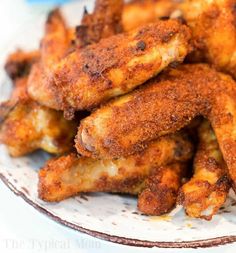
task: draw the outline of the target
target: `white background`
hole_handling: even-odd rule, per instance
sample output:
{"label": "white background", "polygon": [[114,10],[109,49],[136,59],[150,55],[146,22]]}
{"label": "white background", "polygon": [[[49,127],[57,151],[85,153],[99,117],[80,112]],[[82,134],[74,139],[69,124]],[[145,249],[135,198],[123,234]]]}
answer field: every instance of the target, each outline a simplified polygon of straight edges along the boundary
{"label": "white background", "polygon": [[[58,253],[103,252],[133,252],[137,253],[141,252],[172,253],[198,252],[205,253],[234,252],[236,249],[236,244],[232,244],[215,248],[201,249],[161,249],[155,248],[149,249],[124,246],[103,241],[72,230],[56,223],[45,216],[39,213],[33,208],[27,204],[21,199],[13,194],[1,181],[0,184],[0,198],[1,202],[0,207],[0,253],[30,253],[43,252]],[[29,22],[34,22],[48,10],[49,6],[29,6],[22,0],[0,0],[0,64],[7,53],[9,43],[13,41],[19,31]]]}

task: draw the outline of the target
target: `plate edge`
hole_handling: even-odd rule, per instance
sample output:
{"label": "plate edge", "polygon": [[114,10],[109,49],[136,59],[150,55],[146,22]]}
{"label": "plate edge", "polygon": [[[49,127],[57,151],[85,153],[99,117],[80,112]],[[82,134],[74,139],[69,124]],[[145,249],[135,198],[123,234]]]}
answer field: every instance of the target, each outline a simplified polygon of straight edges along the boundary
{"label": "plate edge", "polygon": [[94,237],[115,243],[131,246],[138,247],[145,247],[150,248],[154,247],[163,248],[204,248],[218,246],[236,242],[236,235],[217,237],[208,239],[191,241],[171,242],[162,242],[164,241],[158,242],[159,241],[154,242],[145,240],[134,239],[111,235],[104,233],[85,228],[62,219],[59,217],[51,213],[44,208],[37,204],[27,197],[25,193],[19,190],[0,172],[0,178],[3,183],[16,195],[22,198],[26,202],[38,211],[43,214],[52,219],[58,223],[77,231],[87,234]]}

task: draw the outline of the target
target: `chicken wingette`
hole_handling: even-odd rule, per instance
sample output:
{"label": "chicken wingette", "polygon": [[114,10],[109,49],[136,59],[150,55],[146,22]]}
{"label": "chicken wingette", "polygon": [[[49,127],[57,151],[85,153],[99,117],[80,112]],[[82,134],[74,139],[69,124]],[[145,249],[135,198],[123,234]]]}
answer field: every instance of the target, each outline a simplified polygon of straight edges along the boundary
{"label": "chicken wingette", "polygon": [[179,7],[183,17],[187,24],[191,28],[193,35],[193,39],[195,47],[199,51],[198,55],[200,55],[200,60],[204,60],[213,65],[218,70],[231,74],[236,79],[236,9],[236,0],[216,0],[212,1],[206,0],[184,0]]}
{"label": "chicken wingette", "polygon": [[220,207],[224,204],[230,187],[230,183],[227,174],[226,165],[224,161],[218,145],[216,137],[208,121],[204,121],[200,127],[198,131],[199,137],[199,142],[197,152],[194,159],[194,174],[191,180],[183,185],[179,193],[178,200],[179,204],[182,204],[187,214],[191,217],[199,218],[203,218],[209,221],[215,213],[216,214]]}
{"label": "chicken wingette", "polygon": [[162,137],[151,144],[146,149],[139,153],[128,157],[111,160],[96,160],[91,158],[81,157],[77,157],[76,154],[72,154],[49,161],[44,168],[39,171],[39,197],[46,201],[59,201],[82,192],[116,192],[134,194],[138,194],[144,186],[144,180],[150,173],[152,169],[172,162],[183,162],[188,160],[192,157],[193,151],[193,145],[186,135],[182,133],[178,133],[171,135]]}
{"label": "chicken wingette", "polygon": [[76,132],[77,121],[68,121],[63,118],[63,113],[40,105],[36,102],[30,99],[26,91],[27,82],[27,78],[23,78],[15,80],[15,85],[10,100],[1,104],[0,105],[0,142],[6,145],[11,156],[22,156],[40,148],[50,153],[57,154],[62,154],[73,149],[73,139]]}
{"label": "chicken wingette", "polygon": [[31,100],[20,100],[11,108],[0,126],[0,142],[5,144],[7,147],[10,155],[15,157],[27,154],[38,149],[42,149],[50,153],[57,154],[62,154],[73,149],[73,139],[76,132],[76,123],[73,121],[68,121],[64,119],[62,112],[57,111],[40,105],[36,102]]}
{"label": "chicken wingette", "polygon": [[192,32],[195,49],[192,54],[188,56],[188,60],[192,62],[207,62],[219,70],[230,74],[236,79],[236,28],[235,24],[236,16],[236,0],[184,0],[180,1],[170,0],[148,0],[146,1],[136,1],[125,6],[123,14],[123,26],[125,30],[129,30],[156,20],[162,17],[162,15],[173,18],[177,17],[183,19],[187,25],[191,28]]}
{"label": "chicken wingette", "polygon": [[229,76],[218,72],[206,65],[202,64],[191,65],[182,65],[175,69],[170,69],[152,80],[138,90],[114,100],[97,110],[81,122],[76,139],[76,147],[79,153],[88,156],[107,158],[113,158],[134,153],[142,149],[151,141],[165,134],[172,133],[188,124],[195,117],[201,115],[209,119],[216,135],[220,148],[227,165],[231,178],[234,183],[234,190],[236,183],[236,161],[235,157],[236,149],[236,135],[235,131],[236,123],[236,82]]}
{"label": "chicken wingette", "polygon": [[94,9],[93,13],[89,14],[86,9],[84,14],[80,25],[76,27],[76,43],[78,47],[84,47],[91,44],[99,42],[102,38],[106,38],[118,33],[122,32],[121,18],[123,7],[123,0],[96,0]]}
{"label": "chicken wingette", "polygon": [[60,109],[65,111],[68,117],[73,116],[73,111],[93,108],[113,97],[126,93],[157,74],[172,62],[181,62],[189,51],[190,47],[189,43],[190,37],[189,29],[175,20],[168,21],[160,21],[154,24],[148,25],[126,34],[119,34],[102,40],[98,43],[75,51],[68,55],[55,66],[51,82],[46,82],[49,86],[43,91],[38,89],[40,94],[34,99],[51,108],[52,104],[47,95],[43,96],[41,92],[48,94],[54,94],[54,101],[57,101],[56,109]]}
{"label": "chicken wingette", "polygon": [[143,213],[149,215],[162,215],[169,212],[175,207],[178,194],[178,190],[180,189],[183,177],[186,175],[187,168],[187,164],[179,162],[177,163],[168,164],[154,169],[145,181],[144,188],[138,197],[138,209]]}

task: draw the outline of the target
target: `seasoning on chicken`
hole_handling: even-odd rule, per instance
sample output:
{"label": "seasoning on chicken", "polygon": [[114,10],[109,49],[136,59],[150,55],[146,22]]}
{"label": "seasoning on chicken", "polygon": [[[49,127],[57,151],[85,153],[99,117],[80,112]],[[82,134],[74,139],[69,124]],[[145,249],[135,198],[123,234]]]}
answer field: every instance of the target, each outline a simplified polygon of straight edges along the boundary
{"label": "seasoning on chicken", "polygon": [[162,137],[151,144],[143,151],[137,154],[128,157],[111,160],[97,160],[90,158],[82,157],[78,157],[74,154],[67,155],[51,161],[39,172],[39,197],[46,201],[59,201],[82,192],[116,192],[134,194],[138,194],[144,186],[144,180],[150,173],[152,169],[161,166],[174,162],[183,162],[189,160],[192,156],[193,152],[193,148],[192,144],[186,135],[182,133],[178,133],[171,135]]}
{"label": "seasoning on chicken", "polygon": [[89,14],[85,8],[85,11],[80,25],[76,27],[76,41],[78,47],[84,47],[91,44],[99,42],[103,38],[107,38],[118,33],[122,32],[121,18],[123,7],[123,0],[96,0],[94,10],[92,14]]}
{"label": "seasoning on chicken", "polygon": [[148,83],[139,89],[129,94],[110,102],[93,113],[81,122],[76,139],[76,147],[79,153],[88,156],[107,158],[113,158],[134,153],[140,151],[151,141],[165,134],[173,133],[185,126],[195,117],[201,115],[209,119],[216,135],[222,154],[227,165],[234,189],[236,190],[236,161],[235,159],[236,147],[235,119],[236,115],[236,83],[230,76],[220,73],[203,64],[190,65],[182,65],[175,69],[170,69]]}
{"label": "seasoning on chicken", "polygon": [[177,163],[173,163],[162,166],[154,169],[145,181],[145,185],[143,190],[138,197],[138,209],[143,213],[149,215],[162,215],[172,210],[175,206],[179,188],[181,187],[181,183],[183,178],[186,174],[187,168],[187,164],[179,162]]}
{"label": "seasoning on chicken", "polygon": [[18,50],[13,53],[9,55],[6,61],[5,65],[5,69],[9,77],[13,80],[24,77],[29,75],[30,70],[33,64],[37,62],[39,59],[40,55],[38,50],[27,52],[25,52],[21,50]]}
{"label": "seasoning on chicken", "polygon": [[199,128],[198,132],[199,134],[199,140],[198,149],[194,159],[194,174],[191,180],[183,185],[179,194],[178,198],[178,202],[182,204],[188,216],[198,218],[203,218],[207,220],[211,220],[212,216],[217,213],[219,209],[224,203],[226,199],[230,187],[230,183],[227,174],[226,165],[224,161],[220,150],[217,141],[216,137],[208,121],[204,121]]}
{"label": "seasoning on chicken", "polygon": [[[85,109],[91,109],[112,98],[130,91],[144,82],[157,74],[171,63],[176,62],[181,62],[189,51],[190,47],[189,43],[190,37],[189,29],[174,19],[169,21],[160,21],[154,24],[148,25],[126,34],[120,34],[102,40],[98,43],[75,51],[70,54],[57,64],[54,70],[53,79],[50,84],[51,90],[54,94],[58,103],[58,108],[72,114],[73,111]],[[50,106],[47,100],[39,100],[44,104]]]}
{"label": "seasoning on chicken", "polygon": [[[28,92],[30,97],[34,100],[53,109],[57,109],[57,102],[54,97],[50,85],[51,77],[51,73],[55,65],[59,60],[65,56],[69,48],[71,41],[71,33],[68,28],[63,17],[58,9],[54,9],[48,16],[45,26],[45,34],[41,42],[40,47],[40,61],[34,65],[30,73],[28,84]],[[48,103],[44,103],[45,100]]]}

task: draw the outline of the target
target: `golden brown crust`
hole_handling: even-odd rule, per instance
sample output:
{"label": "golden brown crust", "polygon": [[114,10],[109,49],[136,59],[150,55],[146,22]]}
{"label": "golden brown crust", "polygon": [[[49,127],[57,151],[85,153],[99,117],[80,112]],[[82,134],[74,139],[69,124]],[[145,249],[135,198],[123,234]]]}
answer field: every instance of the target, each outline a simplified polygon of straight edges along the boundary
{"label": "golden brown crust", "polygon": [[197,59],[203,60],[203,58],[209,63],[219,70],[230,74],[236,79],[236,6],[235,0],[216,0],[212,1],[204,0],[185,0],[177,7],[181,10],[183,17],[193,32],[193,36],[195,43],[195,47],[199,50],[200,54],[197,55]]}
{"label": "golden brown crust", "polygon": [[230,74],[236,79],[236,7],[235,0],[216,0],[212,1],[206,0],[186,0],[182,1],[166,0],[149,0],[145,1],[136,1],[125,6],[123,14],[123,24],[124,30],[128,30],[132,28],[152,22],[164,14],[171,17],[181,17],[191,29],[193,33],[193,37],[194,45],[196,50],[190,55],[188,57],[188,62],[207,62],[219,70]]}
{"label": "golden brown crust", "polygon": [[82,192],[95,192],[99,191],[127,193],[132,194],[138,194],[143,187],[144,180],[149,174],[152,169],[171,162],[182,161],[186,161],[190,159],[193,153],[193,146],[186,136],[182,133],[178,133],[173,135],[163,137],[149,145],[145,150],[135,155],[126,158],[122,158],[114,160],[94,160],[90,158],[78,157],[74,154],[68,155],[55,160],[50,161],[39,173],[39,197],[46,201],[58,201]]}
{"label": "golden brown crust", "polygon": [[28,92],[30,97],[34,100],[44,105],[54,109],[58,109],[57,102],[54,97],[50,88],[51,77],[50,77],[52,70],[57,62],[63,57],[64,57],[68,50],[71,42],[70,39],[71,36],[67,27],[64,19],[58,8],[49,13],[48,18],[45,25],[45,34],[41,42],[40,47],[40,62],[34,65],[32,69],[29,77],[28,86]]}
{"label": "golden brown crust", "polygon": [[235,134],[235,125],[234,121],[236,109],[236,84],[229,76],[219,73],[203,64],[196,65],[183,65],[176,69],[170,69],[158,77],[152,80],[136,91],[113,101],[102,107],[81,122],[76,140],[76,147],[79,153],[89,156],[108,158],[121,156],[125,154],[131,154],[143,149],[147,143],[164,134],[172,133],[186,125],[196,116],[201,115],[207,117],[210,121],[216,134],[220,147],[229,170],[231,177],[236,184],[236,166],[234,155],[236,153]]}
{"label": "golden brown crust", "polygon": [[128,92],[152,77],[158,73],[172,62],[181,62],[189,51],[190,47],[189,45],[190,35],[188,28],[177,21],[171,20],[167,21],[160,21],[154,24],[147,25],[127,34],[121,34],[104,39],[98,43],[87,47],[81,50],[77,50],[66,57],[56,66],[54,73],[54,83],[51,84],[52,89],[59,103],[60,109],[67,110],[73,109],[74,110],[89,109],[95,107],[111,98]]}
{"label": "golden brown crust", "polygon": [[95,43],[99,42],[102,38],[106,38],[118,33],[122,32],[121,17],[123,6],[123,0],[96,0],[94,10],[92,14],[88,14],[86,8],[80,25],[76,27],[76,41],[79,47],[83,47]]}
{"label": "golden brown crust", "polygon": [[63,118],[63,113],[44,107],[29,99],[21,99],[11,109],[5,117],[0,129],[0,142],[5,144],[9,151],[10,155],[15,156],[22,156],[40,148],[50,153],[57,154],[62,154],[69,151],[73,148],[73,138],[76,131],[76,123],[73,121],[68,121]]}
{"label": "golden brown crust", "polygon": [[45,71],[51,71],[51,69],[55,64],[57,62],[63,57],[66,52],[68,48],[69,42],[69,37],[68,28],[64,18],[61,13],[59,9],[55,9],[49,13],[45,26],[45,35],[42,40],[40,46],[41,59],[42,65]]}
{"label": "golden brown crust", "polygon": [[199,218],[203,218],[209,221],[215,213],[216,214],[225,201],[230,187],[230,183],[227,174],[226,166],[221,153],[215,136],[213,131],[208,121],[204,121],[199,129],[199,143],[197,152],[194,161],[194,174],[191,180],[182,186],[181,190],[178,197],[178,202],[182,204],[187,214],[192,217]]}
{"label": "golden brown crust", "polygon": [[28,77],[16,79],[14,88],[11,95],[10,100],[0,104],[0,142],[6,145],[11,156],[22,156],[40,148],[50,153],[61,154],[72,150],[73,146],[73,140],[76,130],[77,122],[73,121],[66,121],[63,117],[63,113],[45,107],[30,99],[27,92],[27,83]]}
{"label": "golden brown crust", "polygon": [[39,51],[37,51],[25,52],[21,50],[17,50],[17,51],[9,55],[6,61],[5,65],[5,69],[9,77],[13,80],[27,76],[29,76],[28,75],[33,64],[38,61],[40,56]]}
{"label": "golden brown crust", "polygon": [[138,198],[138,209],[143,213],[149,215],[162,215],[172,210],[175,207],[178,191],[181,185],[181,181],[183,177],[186,173],[187,166],[183,163],[174,163],[168,165],[162,166],[152,171],[150,176],[145,180],[145,184],[144,189],[141,193]]}
{"label": "golden brown crust", "polygon": [[13,110],[16,105],[18,101],[23,100],[28,100],[29,98],[27,91],[27,88],[28,76],[25,77],[17,78],[14,80],[14,86],[10,96],[9,100],[8,100],[4,102],[0,103],[0,125],[7,118],[9,113]]}
{"label": "golden brown crust", "polygon": [[24,77],[15,79],[14,84],[15,84],[10,97],[10,100],[12,100],[16,101],[22,99],[28,99],[29,95],[28,97],[27,88],[28,76],[26,76]]}
{"label": "golden brown crust", "polygon": [[124,31],[129,31],[135,29],[140,26],[144,25],[148,23],[155,22],[156,20],[165,18],[169,17],[172,12],[176,9],[178,5],[178,1],[170,0],[139,0],[137,1],[132,1],[126,4],[125,4],[122,16],[122,23]]}

